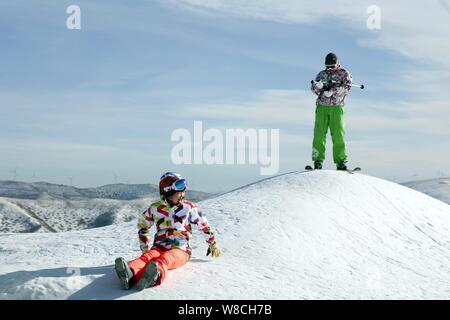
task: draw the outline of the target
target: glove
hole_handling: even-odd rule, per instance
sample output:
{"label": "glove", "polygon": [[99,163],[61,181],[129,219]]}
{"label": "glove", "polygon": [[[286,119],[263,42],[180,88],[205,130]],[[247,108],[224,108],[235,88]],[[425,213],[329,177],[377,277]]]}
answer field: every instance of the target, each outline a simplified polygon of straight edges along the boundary
{"label": "glove", "polygon": [[323,94],[324,96],[328,98],[332,96],[333,94],[333,92],[331,91],[325,91]]}
{"label": "glove", "polygon": [[316,89],[321,90],[323,87],[324,86],[322,81],[321,80],[316,82],[314,82],[314,86]]}
{"label": "glove", "polygon": [[216,242],[217,241],[215,241],[210,244],[208,249],[207,252],[206,256],[208,256],[210,253],[212,256],[213,257],[219,257],[220,255],[221,254]]}
{"label": "glove", "polygon": [[330,91],[332,88],[332,83],[325,83],[323,86],[323,91]]}

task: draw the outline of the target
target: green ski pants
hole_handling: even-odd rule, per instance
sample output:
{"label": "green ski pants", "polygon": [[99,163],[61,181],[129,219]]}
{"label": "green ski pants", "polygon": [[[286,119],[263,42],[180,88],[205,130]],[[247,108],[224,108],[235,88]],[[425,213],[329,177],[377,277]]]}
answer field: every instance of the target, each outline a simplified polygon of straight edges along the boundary
{"label": "green ski pants", "polygon": [[335,164],[346,160],[347,158],[345,143],[344,138],[345,134],[344,121],[344,106],[331,106],[317,105],[316,110],[315,119],[312,160],[315,161],[319,161],[323,162],[325,158],[325,149],[328,127],[330,128],[333,145],[333,159]]}

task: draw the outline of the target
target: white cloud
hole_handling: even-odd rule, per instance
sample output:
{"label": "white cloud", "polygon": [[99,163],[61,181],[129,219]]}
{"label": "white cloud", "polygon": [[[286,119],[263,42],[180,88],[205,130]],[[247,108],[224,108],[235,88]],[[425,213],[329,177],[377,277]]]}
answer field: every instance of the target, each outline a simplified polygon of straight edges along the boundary
{"label": "white cloud", "polygon": [[44,152],[75,152],[102,153],[106,153],[114,151],[119,151],[115,148],[110,146],[103,145],[87,144],[74,143],[62,142],[48,141],[29,139],[0,139],[0,143],[3,148],[13,150],[11,149],[20,150],[27,150],[31,152],[38,150],[38,149]]}
{"label": "white cloud", "polygon": [[436,135],[444,135],[449,133],[450,119],[450,109],[444,107],[442,102],[430,100],[427,104],[420,102],[393,102],[391,103],[356,99],[351,102],[346,110],[347,116],[347,121],[352,123],[352,127],[363,132],[366,131],[374,135],[394,135],[399,132],[403,132],[413,136],[422,136],[431,134]]}
{"label": "white cloud", "polygon": [[106,159],[120,154],[120,150],[116,148],[106,145],[88,144],[65,142],[50,140],[26,139],[1,138],[0,141],[2,155],[0,159],[0,165],[5,166],[10,166],[13,164],[21,166],[34,166],[38,165],[44,167],[54,167],[69,166],[78,167],[85,166],[89,167],[93,160]]}
{"label": "white cloud", "polygon": [[[255,19],[260,19],[291,24],[295,23],[312,25],[325,20],[331,28],[337,21],[361,33],[365,38],[360,38],[360,44],[391,50],[407,57],[424,61],[431,61],[441,65],[450,66],[448,55],[450,51],[450,42],[447,37],[450,32],[450,14],[442,2],[429,2],[389,1],[385,0],[374,3],[370,1],[360,1],[356,3],[349,0],[331,1],[263,0],[172,0],[171,3],[180,5],[181,7],[199,10],[206,12],[224,14]],[[381,30],[368,30],[366,23],[369,16],[366,11],[369,6],[375,4],[381,8]]]}
{"label": "white cloud", "polygon": [[[286,125],[301,127],[310,127],[314,121],[315,97],[310,91],[302,90],[262,90],[247,100],[221,103],[188,105],[183,108],[186,117],[201,120],[219,120],[228,124],[238,122],[240,126],[255,127],[261,126],[282,128]],[[446,104],[437,101],[426,104],[419,102],[395,102],[389,103],[352,97],[352,91],[347,98],[346,113],[347,124],[351,124],[351,129],[369,133],[373,136],[384,136],[398,132],[403,132],[411,135],[436,134],[447,134],[450,126],[450,108],[446,108]]]}
{"label": "white cloud", "polygon": [[[362,7],[349,0],[342,1],[338,4],[335,2],[324,2],[319,8],[315,2],[288,0],[275,1],[271,0],[249,0],[245,1],[233,0],[172,0],[171,3],[180,5],[187,9],[199,12],[208,12],[218,14],[227,14],[242,17],[267,20],[283,23],[313,23],[325,16],[340,16],[348,19],[356,16],[355,13]],[[365,13],[364,7],[363,11]]]}
{"label": "white cloud", "polygon": [[314,110],[314,99],[312,93],[302,90],[265,90],[259,92],[248,100],[232,102],[207,104],[195,104],[184,107],[185,114],[198,119],[216,119],[234,121],[239,121],[239,125],[254,126],[269,125],[274,126],[286,124],[309,124],[313,118]]}

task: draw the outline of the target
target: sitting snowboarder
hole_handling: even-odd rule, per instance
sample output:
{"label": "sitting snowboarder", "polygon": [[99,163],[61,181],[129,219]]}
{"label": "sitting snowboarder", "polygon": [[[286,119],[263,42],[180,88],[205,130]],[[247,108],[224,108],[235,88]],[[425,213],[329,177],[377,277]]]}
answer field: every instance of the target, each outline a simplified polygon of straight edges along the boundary
{"label": "sitting snowboarder", "polygon": [[325,65],[326,69],[319,72],[315,79],[311,84],[311,89],[317,96],[315,118],[312,159],[314,162],[314,169],[322,169],[322,164],[325,158],[325,151],[326,137],[329,126],[333,144],[333,159],[336,166],[337,170],[347,170],[347,156],[345,143],[344,112],[344,101],[352,86],[352,78],[349,72],[341,67],[335,54],[330,52],[325,59]]}
{"label": "sitting snowboarder", "polygon": [[[178,268],[184,265],[189,261],[191,254],[190,239],[192,235],[191,224],[197,225],[206,237],[208,245],[207,255],[211,254],[214,258],[220,256],[220,251],[208,221],[202,213],[199,207],[184,199],[187,181],[176,173],[167,172],[161,178],[159,184],[160,200],[152,204],[142,215],[138,222],[138,233],[142,255],[136,259],[127,263],[121,256],[115,260],[115,269],[123,288],[128,289],[135,285],[138,290],[161,284],[167,275],[168,270]],[[149,235],[149,230],[155,223],[156,231],[152,246],[150,246]]]}

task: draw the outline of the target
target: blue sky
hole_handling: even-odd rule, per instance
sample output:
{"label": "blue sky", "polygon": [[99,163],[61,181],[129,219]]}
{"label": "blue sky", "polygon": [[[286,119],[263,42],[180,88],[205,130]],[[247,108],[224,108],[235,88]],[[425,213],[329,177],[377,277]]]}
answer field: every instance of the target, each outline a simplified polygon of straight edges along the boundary
{"label": "blue sky", "polygon": [[[333,2],[275,1],[166,0],[161,1],[41,1],[0,2],[0,147],[0,180],[14,179],[25,181],[43,181],[81,186],[96,186],[117,181],[127,183],[157,183],[162,171],[175,170],[188,177],[193,188],[214,192],[224,191],[262,178],[258,165],[172,165],[169,153],[175,143],[170,140],[171,133],[178,128],[193,130],[193,120],[202,120],[205,128],[276,128],[280,129],[280,173],[302,169],[310,160],[315,97],[308,91],[310,81],[323,67],[324,56],[331,51],[336,52],[343,66],[352,73],[354,82],[366,84],[366,90],[353,89],[347,100],[346,112],[349,164],[362,166],[367,174],[398,181],[449,175],[450,115],[447,94],[450,77],[449,41],[450,15],[442,1],[424,4],[401,1],[395,4],[381,0],[381,30],[370,30],[366,27],[368,0],[355,5],[350,1]],[[76,3],[81,9],[81,30],[66,29],[66,7]],[[328,138],[326,168],[332,168],[331,142]]]}

